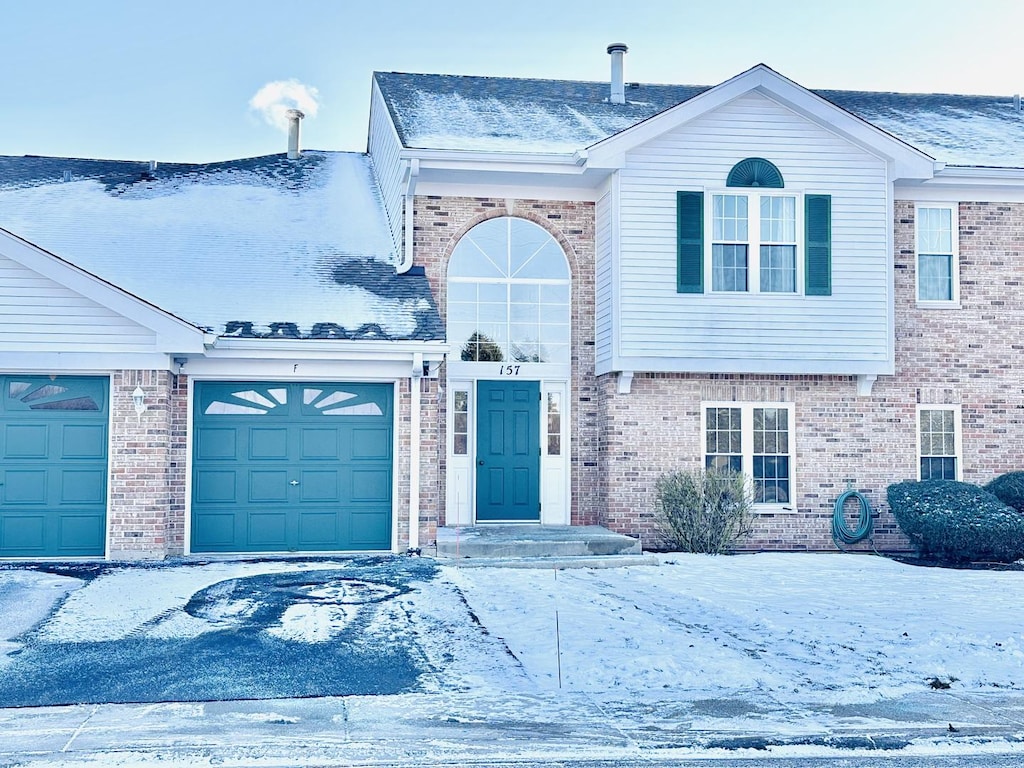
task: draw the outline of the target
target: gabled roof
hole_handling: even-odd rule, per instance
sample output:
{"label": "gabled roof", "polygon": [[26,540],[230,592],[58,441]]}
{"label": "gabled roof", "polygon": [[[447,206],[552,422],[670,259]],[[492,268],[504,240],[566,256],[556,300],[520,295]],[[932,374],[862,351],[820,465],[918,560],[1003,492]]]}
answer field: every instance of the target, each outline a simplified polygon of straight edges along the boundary
{"label": "gabled roof", "polygon": [[296,162],[279,155],[209,164],[162,164],[151,170],[148,163],[42,157],[0,157],[0,227],[180,318],[221,335],[246,337],[413,340],[443,340],[443,328],[426,278],[421,274],[396,275],[391,237],[368,158],[362,154],[307,151]]}
{"label": "gabled roof", "polygon": [[[375,77],[404,146],[408,148],[537,153],[571,153],[590,146],[710,90],[711,86],[626,83],[626,105],[610,104],[608,83],[571,81],[376,72]],[[812,92],[938,160],[951,165],[1024,168],[1024,114],[1015,109],[1012,97],[964,95],[883,93],[856,91],[820,90]]]}

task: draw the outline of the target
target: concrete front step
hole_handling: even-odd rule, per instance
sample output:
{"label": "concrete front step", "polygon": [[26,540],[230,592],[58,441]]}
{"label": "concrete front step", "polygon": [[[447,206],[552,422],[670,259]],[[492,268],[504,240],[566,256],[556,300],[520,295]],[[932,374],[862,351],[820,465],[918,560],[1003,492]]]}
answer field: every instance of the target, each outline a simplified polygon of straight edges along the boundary
{"label": "concrete front step", "polygon": [[493,525],[439,528],[437,534],[437,556],[449,558],[500,558],[553,558],[636,555],[643,554],[640,541],[611,531],[601,526]]}

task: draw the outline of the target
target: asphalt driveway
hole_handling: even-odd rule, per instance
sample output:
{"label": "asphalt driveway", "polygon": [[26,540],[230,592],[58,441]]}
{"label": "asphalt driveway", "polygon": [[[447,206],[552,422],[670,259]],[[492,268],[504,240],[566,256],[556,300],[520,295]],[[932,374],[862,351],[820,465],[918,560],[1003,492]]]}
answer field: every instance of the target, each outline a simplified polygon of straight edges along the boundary
{"label": "asphalt driveway", "polygon": [[[434,578],[437,568],[428,560],[381,557],[295,564],[276,562],[123,567],[87,565],[42,566],[20,574],[18,591],[0,570],[0,617],[5,602],[24,601],[32,591],[25,583],[34,579],[54,595],[51,615],[32,631],[14,636],[15,646],[5,658],[0,655],[0,707],[95,703],[203,701],[400,693],[415,690],[430,662],[417,644],[398,600]],[[54,582],[63,582],[69,591],[65,599]],[[45,599],[37,589],[33,599]]]}

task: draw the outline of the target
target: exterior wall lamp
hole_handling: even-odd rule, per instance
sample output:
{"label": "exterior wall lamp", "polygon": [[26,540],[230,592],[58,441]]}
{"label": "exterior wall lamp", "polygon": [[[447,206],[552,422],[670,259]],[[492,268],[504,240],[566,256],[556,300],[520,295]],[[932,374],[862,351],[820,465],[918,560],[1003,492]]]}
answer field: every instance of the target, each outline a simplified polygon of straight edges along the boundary
{"label": "exterior wall lamp", "polygon": [[137,415],[141,416],[148,408],[144,400],[145,394],[141,387],[137,386],[132,394],[132,399],[135,411]]}

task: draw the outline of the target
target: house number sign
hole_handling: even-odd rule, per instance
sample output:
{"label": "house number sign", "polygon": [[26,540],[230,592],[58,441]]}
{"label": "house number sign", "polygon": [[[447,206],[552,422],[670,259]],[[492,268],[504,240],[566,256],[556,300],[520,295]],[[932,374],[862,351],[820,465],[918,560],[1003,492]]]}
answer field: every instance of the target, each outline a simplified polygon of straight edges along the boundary
{"label": "house number sign", "polygon": [[499,376],[518,376],[520,373],[520,365],[505,365],[499,367]]}

